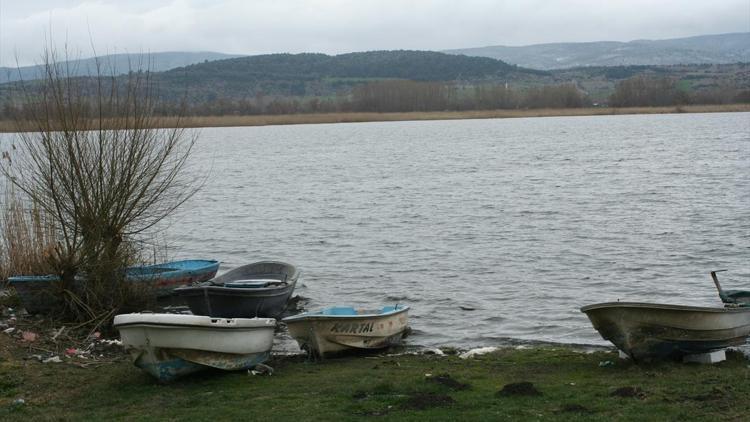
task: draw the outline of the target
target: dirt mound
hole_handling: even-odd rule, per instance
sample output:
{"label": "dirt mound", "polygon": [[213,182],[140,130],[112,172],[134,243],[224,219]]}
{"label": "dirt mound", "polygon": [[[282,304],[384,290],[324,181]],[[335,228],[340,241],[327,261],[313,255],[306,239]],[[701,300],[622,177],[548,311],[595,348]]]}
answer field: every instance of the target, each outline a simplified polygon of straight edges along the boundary
{"label": "dirt mound", "polygon": [[540,396],[543,394],[530,382],[519,382],[517,383],[511,383],[504,386],[501,390],[496,393],[497,396],[505,397],[512,396]]}
{"label": "dirt mound", "polygon": [[466,390],[470,388],[470,384],[460,382],[451,377],[449,374],[439,374],[441,375],[426,377],[427,381],[436,383],[447,387],[455,391],[462,390]]}

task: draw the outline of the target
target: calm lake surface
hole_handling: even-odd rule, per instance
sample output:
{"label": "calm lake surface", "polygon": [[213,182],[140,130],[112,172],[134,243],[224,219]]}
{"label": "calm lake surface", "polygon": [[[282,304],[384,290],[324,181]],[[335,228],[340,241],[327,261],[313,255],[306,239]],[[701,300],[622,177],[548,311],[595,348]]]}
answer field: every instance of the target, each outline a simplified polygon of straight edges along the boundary
{"label": "calm lake surface", "polygon": [[750,113],[726,113],[371,123],[201,129],[195,159],[209,174],[202,191],[173,219],[167,233],[175,257],[211,257],[222,261],[222,271],[257,260],[272,259],[293,262],[304,271],[296,293],[309,299],[307,309],[347,304],[372,308],[399,303],[411,306],[412,345],[490,346],[528,340],[593,344],[605,344],[578,308],[589,303],[620,300],[715,306],[721,305],[708,273],[716,269],[731,269],[721,276],[726,287],[750,286]]}

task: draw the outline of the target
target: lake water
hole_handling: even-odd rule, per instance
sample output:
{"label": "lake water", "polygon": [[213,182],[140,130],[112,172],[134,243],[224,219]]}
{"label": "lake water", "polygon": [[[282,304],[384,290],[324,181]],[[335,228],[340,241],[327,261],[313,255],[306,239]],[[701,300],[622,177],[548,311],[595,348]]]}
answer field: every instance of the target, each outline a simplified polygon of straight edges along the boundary
{"label": "lake water", "polygon": [[270,259],[292,262],[304,271],[296,293],[309,299],[308,309],[338,304],[371,307],[398,304],[411,305],[412,345],[491,346],[527,340],[593,344],[605,344],[578,308],[589,303],[625,300],[716,306],[721,305],[708,273],[716,269],[731,269],[721,275],[725,286],[750,286],[750,113],[724,113],[369,123],[202,129],[194,158],[209,174],[202,189],[172,221],[167,233],[173,256],[221,259],[222,271],[257,260]]}

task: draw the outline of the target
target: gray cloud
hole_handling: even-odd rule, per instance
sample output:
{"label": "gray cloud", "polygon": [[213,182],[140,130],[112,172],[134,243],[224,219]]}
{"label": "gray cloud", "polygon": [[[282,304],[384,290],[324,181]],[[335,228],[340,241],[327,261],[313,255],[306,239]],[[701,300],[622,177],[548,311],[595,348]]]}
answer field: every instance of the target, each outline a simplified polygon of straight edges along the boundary
{"label": "gray cloud", "polygon": [[750,0],[687,1],[683,0],[605,0],[529,0],[525,1],[453,0],[378,0],[216,0],[55,1],[0,2],[0,66],[14,66],[17,60],[22,65],[37,62],[48,38],[59,47],[66,42],[71,50],[83,56],[91,56],[91,40],[98,54],[117,52],[195,51],[206,50],[247,54],[282,52],[314,52],[335,53],[382,49],[430,49],[434,50],[492,45],[521,45],[552,42],[673,38],[700,34],[750,31]]}

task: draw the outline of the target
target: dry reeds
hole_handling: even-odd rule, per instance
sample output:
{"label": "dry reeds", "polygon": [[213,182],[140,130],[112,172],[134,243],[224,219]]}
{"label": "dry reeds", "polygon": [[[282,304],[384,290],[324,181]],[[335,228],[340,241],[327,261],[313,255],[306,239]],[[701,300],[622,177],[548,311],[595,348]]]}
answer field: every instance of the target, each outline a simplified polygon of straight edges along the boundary
{"label": "dry reeds", "polygon": [[25,203],[11,187],[7,187],[0,212],[0,279],[4,283],[10,275],[45,275],[53,272],[50,258],[54,251],[55,245],[55,231],[52,223],[35,203]]}
{"label": "dry reeds", "polygon": [[[368,122],[387,121],[479,119],[569,116],[584,116],[634,114],[708,113],[721,112],[750,112],[750,104],[722,104],[718,105],[689,105],[658,107],[635,107],[619,108],[601,107],[546,109],[515,109],[415,112],[391,112],[387,113],[363,112],[313,113],[270,115],[244,115],[169,117],[154,119],[151,123],[155,128],[187,127],[185,128],[283,125]],[[0,121],[0,132],[11,132],[21,130],[33,130],[31,123],[18,125],[7,121]],[[108,125],[105,119],[104,126]]]}

